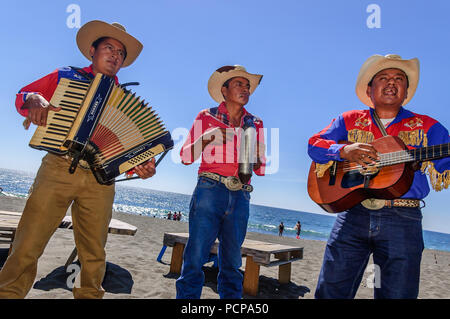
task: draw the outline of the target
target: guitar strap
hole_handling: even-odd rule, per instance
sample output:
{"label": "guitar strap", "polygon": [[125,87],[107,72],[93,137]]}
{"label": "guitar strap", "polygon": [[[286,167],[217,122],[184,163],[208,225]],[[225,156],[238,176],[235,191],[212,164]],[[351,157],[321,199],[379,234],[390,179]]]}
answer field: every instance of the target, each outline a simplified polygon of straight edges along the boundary
{"label": "guitar strap", "polygon": [[383,136],[387,136],[388,135],[386,131],[385,127],[382,123],[375,109],[373,112],[373,118],[375,121],[381,132]]}

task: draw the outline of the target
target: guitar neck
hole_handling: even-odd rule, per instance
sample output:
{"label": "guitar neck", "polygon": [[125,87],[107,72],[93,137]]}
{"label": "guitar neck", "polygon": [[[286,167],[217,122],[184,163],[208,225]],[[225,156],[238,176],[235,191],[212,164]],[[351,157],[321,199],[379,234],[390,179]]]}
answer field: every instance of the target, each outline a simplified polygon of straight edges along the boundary
{"label": "guitar neck", "polygon": [[413,162],[417,161],[420,162],[432,160],[446,157],[450,155],[450,143],[436,145],[408,150],[400,151],[389,153],[381,154],[381,158],[379,162],[379,166],[387,166],[407,162]]}

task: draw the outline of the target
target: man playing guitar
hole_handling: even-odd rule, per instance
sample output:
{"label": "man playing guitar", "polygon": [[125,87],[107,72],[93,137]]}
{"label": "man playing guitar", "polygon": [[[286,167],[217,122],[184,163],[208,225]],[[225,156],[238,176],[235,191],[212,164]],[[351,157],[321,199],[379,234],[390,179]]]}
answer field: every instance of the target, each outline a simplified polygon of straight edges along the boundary
{"label": "man playing guitar", "polygon": [[[428,194],[430,190],[425,173],[427,170],[433,189],[438,190],[449,187],[450,181],[450,157],[422,162],[422,169],[412,173],[412,184],[403,195],[391,200],[386,197],[367,199],[338,214],[327,244],[315,294],[315,298],[354,298],[371,254],[379,274],[379,282],[375,282],[374,298],[417,298],[419,290],[420,265],[423,248],[421,202]],[[450,142],[448,130],[431,117],[414,113],[404,108],[414,95],[419,80],[419,63],[418,59],[404,60],[398,55],[374,55],[365,62],[360,71],[356,86],[356,92],[360,100],[370,108],[366,110],[356,110],[343,113],[323,130],[310,138],[308,153],[315,163],[315,171],[320,178],[335,163],[347,161],[364,169],[368,169],[380,162],[380,151],[371,143],[387,135],[400,138],[409,150]],[[351,143],[343,143],[339,141],[347,141]]]}

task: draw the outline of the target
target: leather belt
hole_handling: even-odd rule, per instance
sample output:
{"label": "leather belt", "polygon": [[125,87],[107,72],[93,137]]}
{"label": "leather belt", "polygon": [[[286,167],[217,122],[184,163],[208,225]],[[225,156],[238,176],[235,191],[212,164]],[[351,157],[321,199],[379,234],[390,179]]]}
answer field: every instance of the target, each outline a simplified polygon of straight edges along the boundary
{"label": "leather belt", "polygon": [[242,184],[240,180],[237,177],[233,176],[222,176],[222,175],[210,172],[203,172],[199,174],[199,177],[205,177],[219,182],[225,184],[226,188],[232,191],[245,190],[243,191],[252,192],[253,190],[253,186],[248,184]]}
{"label": "leather belt", "polygon": [[379,199],[370,198],[372,199],[367,199],[361,202],[361,203],[365,208],[373,210],[377,210],[386,207],[392,208],[393,207],[407,207],[416,208],[420,207],[421,201],[422,200],[414,199],[395,199],[391,200]]}

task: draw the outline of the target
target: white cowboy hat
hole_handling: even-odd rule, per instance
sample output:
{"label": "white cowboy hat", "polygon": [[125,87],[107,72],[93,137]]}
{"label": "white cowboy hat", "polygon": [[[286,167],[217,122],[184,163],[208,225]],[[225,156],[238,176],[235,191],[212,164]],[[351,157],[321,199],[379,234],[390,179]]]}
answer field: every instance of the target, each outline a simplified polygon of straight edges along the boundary
{"label": "white cowboy hat", "polygon": [[385,55],[387,56],[375,55],[368,58],[362,66],[359,73],[356,83],[356,93],[360,100],[366,105],[373,108],[373,104],[370,98],[366,93],[367,87],[370,82],[377,73],[385,69],[393,68],[402,70],[406,75],[408,79],[409,85],[407,92],[407,96],[402,105],[406,105],[413,97],[418,85],[419,77],[419,60],[415,58],[408,60],[403,60],[399,55],[391,54]]}
{"label": "white cowboy hat", "polygon": [[239,65],[232,66],[224,66],[218,69],[213,73],[209,79],[208,84],[208,89],[209,93],[214,100],[219,103],[223,102],[224,98],[222,94],[221,89],[224,83],[228,80],[234,77],[242,77],[247,79],[250,83],[250,95],[253,93],[261,81],[263,75],[254,74],[248,73],[244,67]]}
{"label": "white cowboy hat", "polygon": [[93,20],[83,25],[79,30],[76,37],[77,44],[81,52],[88,60],[92,60],[89,51],[93,42],[100,38],[105,37],[113,38],[121,42],[126,49],[127,55],[123,63],[122,67],[130,66],[139,55],[143,47],[142,43],[126,32],[126,29],[120,24],[116,22],[110,24],[99,20]]}

